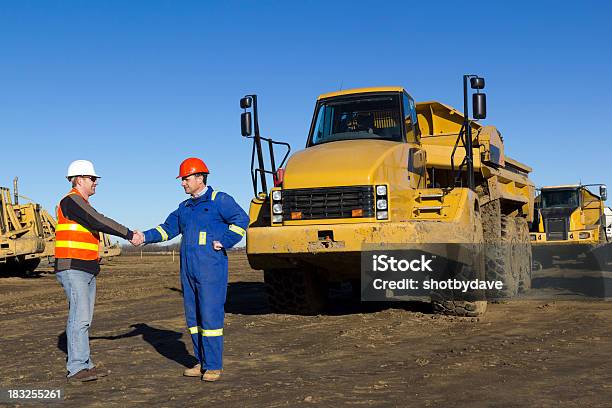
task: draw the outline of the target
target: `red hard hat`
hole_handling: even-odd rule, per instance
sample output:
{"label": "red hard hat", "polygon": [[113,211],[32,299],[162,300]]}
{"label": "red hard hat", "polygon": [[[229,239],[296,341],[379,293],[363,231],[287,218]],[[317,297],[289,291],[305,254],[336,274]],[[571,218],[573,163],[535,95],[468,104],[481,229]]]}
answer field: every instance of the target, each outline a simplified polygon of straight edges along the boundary
{"label": "red hard hat", "polygon": [[208,174],[209,171],[206,165],[201,159],[197,158],[187,158],[182,162],[180,166],[178,178],[186,177],[187,176],[198,173],[204,173]]}

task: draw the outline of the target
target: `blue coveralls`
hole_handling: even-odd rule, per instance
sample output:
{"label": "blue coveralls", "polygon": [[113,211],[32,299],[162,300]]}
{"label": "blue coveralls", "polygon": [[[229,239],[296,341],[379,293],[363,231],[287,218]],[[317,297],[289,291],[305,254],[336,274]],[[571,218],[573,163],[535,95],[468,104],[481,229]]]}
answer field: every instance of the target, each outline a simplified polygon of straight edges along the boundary
{"label": "blue coveralls", "polygon": [[[194,354],[204,370],[222,370],[224,309],[228,279],[228,261],[225,251],[238,243],[245,234],[249,219],[245,212],[230,195],[214,190],[209,185],[206,191],[201,197],[187,199],[179,205],[178,209],[171,213],[163,224],[144,232],[146,243],[166,241],[182,233],[180,274],[183,293],[186,322],[193,341]],[[215,251],[212,246],[213,241],[218,241],[224,246],[223,250]]]}

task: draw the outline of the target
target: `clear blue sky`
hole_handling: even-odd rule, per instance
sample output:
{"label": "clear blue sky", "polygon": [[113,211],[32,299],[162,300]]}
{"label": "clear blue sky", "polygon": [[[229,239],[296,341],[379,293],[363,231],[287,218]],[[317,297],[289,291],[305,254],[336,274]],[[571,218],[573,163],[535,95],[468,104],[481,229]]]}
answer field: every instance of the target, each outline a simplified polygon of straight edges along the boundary
{"label": "clear blue sky", "polygon": [[484,123],[496,125],[504,136],[508,155],[535,168],[532,177],[537,185],[605,182],[612,188],[612,113],[612,7],[608,1],[561,2],[559,1],[468,2],[465,9],[456,2],[305,1],[301,2],[109,1],[0,1],[0,186],[10,186],[15,175],[20,177],[20,191],[51,211],[69,186],[64,177],[68,163],[75,159],[91,159],[103,178],[92,203],[100,211],[133,228],[149,228],[160,222],[186,197],[175,178],[179,163],[188,156],[202,156],[211,170],[210,185],[232,194],[246,210],[252,193],[249,174],[251,144],[240,136],[238,99],[248,92],[260,95],[260,122],[263,134],[290,142],[295,150],[303,147],[317,95],[341,88],[388,85],[404,85],[417,100],[437,100],[462,108],[461,77],[465,72],[483,75],[487,80],[488,118]]}

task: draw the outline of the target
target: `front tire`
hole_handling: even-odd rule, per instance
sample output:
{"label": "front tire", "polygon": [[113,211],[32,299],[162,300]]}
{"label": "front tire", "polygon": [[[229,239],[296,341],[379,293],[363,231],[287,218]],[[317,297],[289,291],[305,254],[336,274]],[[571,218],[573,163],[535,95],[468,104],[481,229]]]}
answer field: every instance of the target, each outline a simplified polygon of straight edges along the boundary
{"label": "front tire", "polygon": [[268,296],[269,305],[273,312],[306,315],[315,315],[323,311],[327,303],[327,282],[323,279],[314,271],[306,269],[274,269],[264,271],[264,279]]}
{"label": "front tire", "polygon": [[[448,290],[439,290],[431,292],[431,302],[434,313],[464,317],[477,317],[485,314],[487,307],[487,301],[483,290],[474,290],[464,293],[450,289]],[[484,282],[484,257],[481,251],[476,250],[475,254],[474,265],[457,265],[458,269],[457,273],[454,274],[450,277],[463,281],[479,280]]]}

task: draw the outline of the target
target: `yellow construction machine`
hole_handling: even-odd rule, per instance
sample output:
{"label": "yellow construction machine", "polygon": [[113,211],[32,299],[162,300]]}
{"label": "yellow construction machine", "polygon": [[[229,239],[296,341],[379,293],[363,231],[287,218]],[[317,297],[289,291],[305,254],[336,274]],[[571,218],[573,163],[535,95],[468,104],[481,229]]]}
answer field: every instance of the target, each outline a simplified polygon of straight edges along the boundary
{"label": "yellow construction machine", "polygon": [[[10,188],[0,187],[0,269],[7,270],[13,273],[28,275],[32,274],[42,260],[53,261],[55,245],[55,234],[56,220],[43,208],[38,204],[30,202],[25,204],[19,204],[18,178],[14,178],[14,202],[11,197]],[[100,258],[103,262],[121,254],[121,247],[116,243],[112,243],[108,235],[100,234]]]}
{"label": "yellow construction machine", "polygon": [[17,177],[14,181],[14,188],[15,204],[12,200],[9,188],[0,187],[0,267],[13,270],[23,274],[30,274],[39,266],[41,255],[45,249],[45,241],[48,236],[44,229],[41,214],[42,209],[39,204],[29,203],[20,205],[17,187]]}
{"label": "yellow construction machine", "polygon": [[[536,266],[547,268],[553,266],[553,259],[576,261],[580,260],[597,269],[606,269],[608,259],[607,255],[612,239],[607,236],[606,231],[607,226],[605,201],[607,197],[607,187],[603,184],[574,184],[542,187],[535,201],[536,208],[530,234]],[[588,189],[593,187],[599,187],[599,196]]]}
{"label": "yellow construction machine", "polygon": [[[468,82],[474,90],[472,113],[477,120],[486,117],[486,103],[483,78],[466,74],[464,78],[464,114],[440,102],[416,103],[403,87],[381,87],[346,90],[324,94],[318,97],[305,148],[289,157],[289,145],[259,135],[257,95],[248,95],[241,99],[240,107],[245,110],[241,117],[242,136],[253,139],[252,174],[254,196],[250,208],[250,224],[247,234],[247,255],[252,268],[263,270],[270,304],[274,311],[311,314],[319,312],[326,303],[327,283],[345,281],[360,282],[360,258],[367,248],[399,245],[407,248],[421,244],[439,243],[476,244],[486,247],[481,279],[503,281],[503,287],[494,296],[511,297],[530,286],[531,260],[528,224],[533,215],[535,185],[527,178],[531,168],[506,156],[501,135],[495,127],[481,125],[468,117]],[[486,300],[469,301],[434,298],[432,292],[432,302],[435,310],[442,313],[473,316],[482,314],[486,309]],[[288,149],[278,166],[275,159],[274,147],[279,145]],[[275,186],[267,188],[270,177]],[[263,166],[267,156],[271,166]]]}

